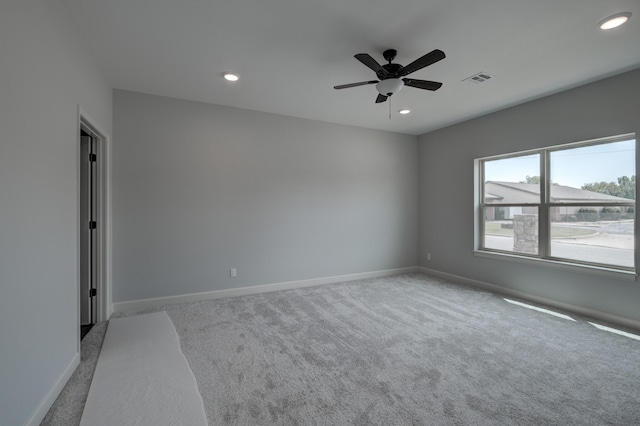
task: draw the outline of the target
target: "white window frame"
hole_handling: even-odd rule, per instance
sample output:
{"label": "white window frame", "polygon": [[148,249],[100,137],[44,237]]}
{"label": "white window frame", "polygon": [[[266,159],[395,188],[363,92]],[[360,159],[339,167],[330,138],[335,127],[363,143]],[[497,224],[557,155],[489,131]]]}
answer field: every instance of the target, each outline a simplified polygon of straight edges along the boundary
{"label": "white window frame", "polygon": [[[550,229],[551,225],[550,212],[553,207],[564,207],[592,205],[599,207],[634,207],[634,235],[638,235],[636,203],[609,203],[600,201],[592,203],[556,203],[550,202],[550,157],[552,152],[561,151],[590,146],[618,142],[633,139],[637,147],[637,141],[635,133],[616,136],[510,153],[474,159],[475,190],[474,195],[474,254],[478,256],[519,262],[540,264],[555,268],[567,269],[579,272],[594,273],[630,280],[637,280],[637,241],[634,247],[634,267],[628,267],[582,261],[551,256],[550,251],[551,246]],[[538,154],[540,161],[540,198],[539,203],[525,203],[497,204],[485,203],[484,185],[485,181],[484,172],[484,162]],[[485,237],[484,228],[486,207],[533,207],[538,207],[538,254],[531,254],[500,250],[485,247]],[[636,200],[638,190],[636,187]]]}

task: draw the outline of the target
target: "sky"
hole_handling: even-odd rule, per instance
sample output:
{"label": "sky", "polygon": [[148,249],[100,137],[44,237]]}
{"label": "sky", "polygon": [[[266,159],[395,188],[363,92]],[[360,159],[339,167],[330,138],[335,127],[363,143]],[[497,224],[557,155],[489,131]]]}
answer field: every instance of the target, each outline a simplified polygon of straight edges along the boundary
{"label": "sky", "polygon": [[[579,188],[587,183],[602,182],[617,182],[618,177],[635,175],[635,139],[624,141],[551,152],[551,181],[557,184]],[[516,182],[525,181],[526,176],[539,176],[539,155],[533,155],[485,162],[485,180]]]}

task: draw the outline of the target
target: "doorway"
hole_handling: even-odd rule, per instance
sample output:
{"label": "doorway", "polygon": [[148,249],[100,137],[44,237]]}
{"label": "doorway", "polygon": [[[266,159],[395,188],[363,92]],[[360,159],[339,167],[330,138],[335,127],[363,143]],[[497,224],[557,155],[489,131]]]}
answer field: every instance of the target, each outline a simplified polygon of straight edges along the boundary
{"label": "doorway", "polygon": [[98,159],[101,141],[100,137],[87,126],[81,123],[80,131],[80,236],[80,335],[82,340],[98,320],[98,300],[99,272],[100,268],[98,220],[101,195],[99,182],[100,172],[99,168],[101,163]]}

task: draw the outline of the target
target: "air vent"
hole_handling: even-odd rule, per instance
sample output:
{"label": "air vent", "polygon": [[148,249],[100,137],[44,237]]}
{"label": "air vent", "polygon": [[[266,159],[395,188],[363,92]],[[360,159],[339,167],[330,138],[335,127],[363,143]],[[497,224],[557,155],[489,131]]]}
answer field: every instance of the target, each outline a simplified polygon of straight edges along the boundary
{"label": "air vent", "polygon": [[495,77],[485,72],[481,72],[464,79],[463,81],[474,83],[482,83],[487,81]]}

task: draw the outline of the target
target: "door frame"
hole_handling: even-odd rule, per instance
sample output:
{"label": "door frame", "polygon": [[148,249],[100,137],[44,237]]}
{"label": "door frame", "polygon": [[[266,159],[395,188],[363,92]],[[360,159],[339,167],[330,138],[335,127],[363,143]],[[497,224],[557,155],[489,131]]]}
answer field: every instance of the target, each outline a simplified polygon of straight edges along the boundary
{"label": "door frame", "polygon": [[80,350],[80,327],[81,323],[80,288],[81,282],[80,275],[80,229],[82,225],[80,219],[80,202],[81,198],[80,179],[80,164],[81,128],[97,139],[96,159],[97,171],[97,208],[96,217],[97,257],[96,290],[97,294],[96,313],[96,323],[108,320],[113,311],[111,277],[111,170],[110,166],[111,148],[111,138],[82,107],[78,104],[76,135],[76,158],[77,204],[76,209],[77,221],[77,270],[76,274],[77,290],[77,320],[78,342],[78,354]]}

